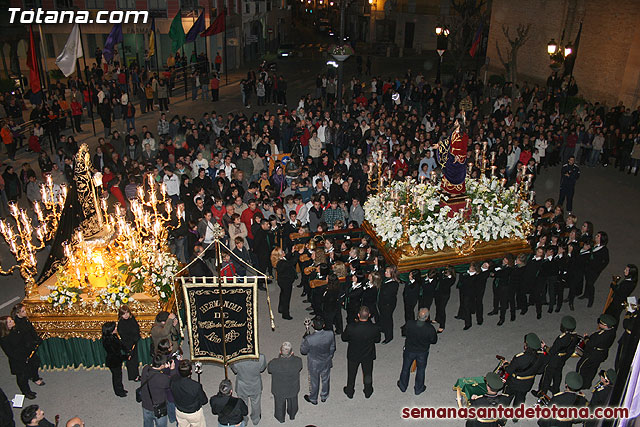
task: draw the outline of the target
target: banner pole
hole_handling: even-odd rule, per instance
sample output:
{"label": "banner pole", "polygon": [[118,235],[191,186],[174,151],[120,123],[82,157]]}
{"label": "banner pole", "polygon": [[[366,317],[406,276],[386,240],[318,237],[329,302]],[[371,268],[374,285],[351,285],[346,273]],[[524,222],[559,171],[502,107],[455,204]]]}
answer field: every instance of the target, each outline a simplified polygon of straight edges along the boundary
{"label": "banner pole", "polygon": [[220,263],[221,257],[221,252],[219,240],[216,237],[215,244],[215,258],[216,270],[218,278],[219,300],[219,307],[220,311],[222,336],[223,352],[223,362],[225,374],[225,379],[228,379],[227,352],[226,349],[226,336],[225,327],[224,310],[223,306],[224,302],[223,295],[222,280]]}
{"label": "banner pole", "polygon": [[[93,110],[93,94],[95,90],[94,86],[88,74],[87,75],[87,84],[89,92],[89,111],[92,122],[94,137],[96,136],[96,131]],[[88,68],[86,62],[87,51],[85,51],[82,39],[82,33],[80,25],[78,25],[79,35],[82,50],[83,54],[83,60],[85,71],[89,69]]]}

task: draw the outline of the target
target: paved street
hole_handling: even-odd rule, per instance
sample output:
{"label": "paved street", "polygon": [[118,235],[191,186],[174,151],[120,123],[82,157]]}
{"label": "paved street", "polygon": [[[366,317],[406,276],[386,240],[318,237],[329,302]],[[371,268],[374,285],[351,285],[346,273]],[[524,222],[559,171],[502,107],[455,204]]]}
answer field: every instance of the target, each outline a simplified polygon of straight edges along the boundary
{"label": "paved street", "polygon": [[[341,390],[346,382],[346,344],[339,342],[335,354],[330,398],[325,402],[313,407],[301,398],[306,391],[306,358],[299,400],[300,410],[295,420],[287,425],[350,426],[354,427],[400,425],[401,408],[405,406],[455,406],[452,386],[459,377],[482,375],[496,366],[496,353],[510,358],[522,349],[523,336],[529,332],[536,332],[547,342],[551,342],[559,332],[560,318],[569,312],[566,305],[561,313],[544,314],[541,320],[535,320],[535,310],[500,327],[496,327],[497,318],[488,316],[482,326],[475,325],[468,331],[462,331],[462,322],[453,318],[458,307],[458,293],[453,291],[448,307],[449,324],[445,333],[440,335],[438,344],[432,347],[427,366],[427,391],[418,397],[412,394],[412,382],[406,394],[401,393],[396,386],[402,360],[401,356],[403,343],[398,329],[402,322],[401,297],[395,313],[396,337],[389,345],[378,345],[374,368],[374,395],[366,400],[362,392],[362,381],[359,373],[354,400],[347,399]],[[611,262],[596,285],[596,302],[593,308],[587,309],[584,300],[579,300],[573,313],[577,320],[579,333],[592,332],[596,327],[596,319],[603,306],[612,274],[621,274],[626,263],[638,263],[640,218],[636,214],[640,208],[639,178],[621,173],[610,168],[584,168],[576,189],[575,210],[579,221],[592,220],[596,229],[608,231]],[[110,373],[106,370],[43,372],[46,387],[37,387],[38,397],[35,402],[43,408],[49,420],[59,413],[63,422],[77,414],[91,427],[138,426],[142,423],[141,406],[134,401],[136,383],[125,383],[129,398],[116,398],[111,389]],[[276,358],[281,341],[291,341],[297,354],[304,330],[303,321],[307,314],[301,301],[300,290],[296,288],[292,300],[292,322],[276,318],[276,330],[271,332],[264,293],[259,294],[260,349],[268,359]],[[312,53],[316,46],[304,48],[303,56],[279,62],[279,69],[289,81],[289,102],[291,106],[304,93],[315,90],[315,74],[325,71],[322,53]],[[217,103],[179,99],[172,102],[170,115],[177,114],[199,118],[203,112],[213,110],[224,113],[241,109],[239,86],[237,82],[221,89],[221,101]],[[7,314],[12,304],[23,295],[23,283],[18,274],[1,278],[0,314]],[[390,75],[407,68],[420,69],[426,63],[424,58],[387,59],[375,58],[374,74]],[[558,196],[559,168],[549,168],[536,181],[538,200]],[[261,427],[280,425],[273,417],[273,399],[270,393],[270,378],[265,372]],[[202,378],[207,396],[215,395],[219,381],[224,377],[223,367],[206,364]],[[11,398],[18,390],[3,353],[0,357],[0,376],[3,389]],[[136,120],[138,128],[145,123],[154,131],[158,113],[144,115]],[[435,426],[462,426],[464,421],[440,421],[422,421]],[[0,258],[5,268],[11,259],[3,243],[0,247]],[[205,409],[208,426],[217,425],[208,405]],[[274,285],[270,289],[271,300],[277,302],[278,289]],[[485,298],[485,311],[490,311],[491,293],[487,292]],[[81,140],[95,145],[94,135],[85,135]],[[535,426],[535,421],[520,421],[519,426]],[[355,63],[351,59],[346,75],[353,71]],[[603,367],[612,367],[613,354]],[[27,160],[24,154],[20,154],[17,163]],[[573,368],[577,360],[572,359],[567,366]],[[102,127],[96,122],[99,137]],[[533,398],[529,395],[526,402],[533,403]]]}

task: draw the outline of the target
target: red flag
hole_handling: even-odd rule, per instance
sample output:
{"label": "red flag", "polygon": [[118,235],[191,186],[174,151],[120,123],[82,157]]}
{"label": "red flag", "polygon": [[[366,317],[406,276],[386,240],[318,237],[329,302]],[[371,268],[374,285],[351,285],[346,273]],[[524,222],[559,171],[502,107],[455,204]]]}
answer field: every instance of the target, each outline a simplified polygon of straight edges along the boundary
{"label": "red flag", "polygon": [[28,48],[27,57],[27,65],[30,69],[29,82],[32,93],[37,93],[41,90],[40,77],[37,59],[32,27],[30,25],[30,43]]}
{"label": "red flag", "polygon": [[213,35],[224,32],[226,28],[225,19],[225,15],[223,11],[222,13],[218,15],[211,25],[203,32],[201,33],[201,37],[205,37]]}

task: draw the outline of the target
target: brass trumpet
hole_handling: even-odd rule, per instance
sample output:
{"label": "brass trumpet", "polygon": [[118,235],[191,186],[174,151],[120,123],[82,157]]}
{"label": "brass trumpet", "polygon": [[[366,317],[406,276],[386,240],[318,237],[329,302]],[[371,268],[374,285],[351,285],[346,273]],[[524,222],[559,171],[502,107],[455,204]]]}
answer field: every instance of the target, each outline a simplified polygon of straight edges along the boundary
{"label": "brass trumpet", "polygon": [[621,276],[617,275],[612,275],[612,284],[616,285],[620,282],[621,278]]}
{"label": "brass trumpet", "polygon": [[308,241],[307,246],[310,250],[314,250],[320,244],[324,245],[325,238],[324,237],[324,233],[320,234],[322,235],[317,235],[313,237]]}
{"label": "brass trumpet", "polygon": [[622,302],[622,306],[626,309],[628,312],[630,307],[632,311],[637,311],[638,309],[638,305],[636,304],[631,304],[627,301],[623,301],[625,302]]}

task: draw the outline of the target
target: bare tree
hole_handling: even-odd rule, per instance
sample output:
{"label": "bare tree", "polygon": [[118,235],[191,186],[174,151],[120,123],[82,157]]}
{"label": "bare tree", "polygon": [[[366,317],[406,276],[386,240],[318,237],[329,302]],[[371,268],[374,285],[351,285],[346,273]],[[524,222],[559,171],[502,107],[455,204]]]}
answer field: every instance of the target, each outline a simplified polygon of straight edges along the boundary
{"label": "bare tree", "polygon": [[519,24],[516,30],[516,35],[513,39],[510,35],[510,30],[508,26],[504,25],[502,27],[503,34],[506,38],[509,45],[506,51],[506,59],[502,53],[498,42],[496,39],[496,47],[499,58],[505,69],[506,75],[506,80],[515,83],[517,82],[517,58],[518,50],[528,41],[531,24]]}
{"label": "bare tree", "polygon": [[472,44],[477,29],[482,22],[485,28],[487,27],[490,13],[488,9],[486,0],[450,0],[451,8],[456,12],[447,21],[447,25],[450,30],[449,43],[449,50],[455,59],[456,69],[460,69],[462,63],[466,56]]}

